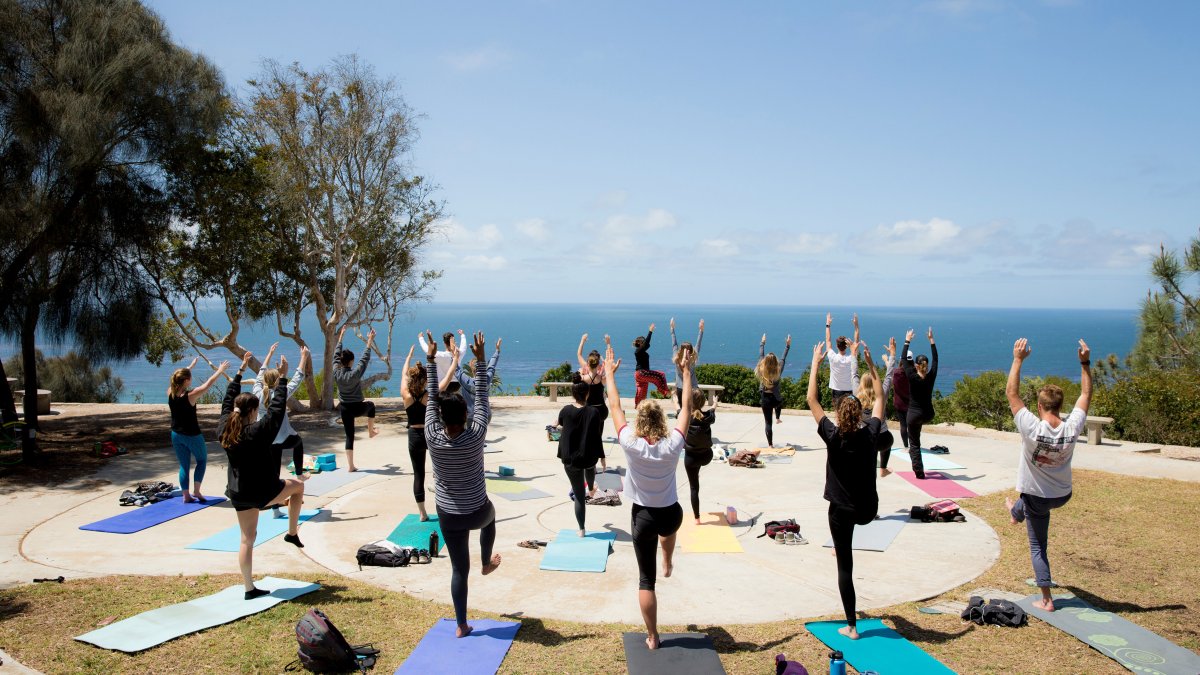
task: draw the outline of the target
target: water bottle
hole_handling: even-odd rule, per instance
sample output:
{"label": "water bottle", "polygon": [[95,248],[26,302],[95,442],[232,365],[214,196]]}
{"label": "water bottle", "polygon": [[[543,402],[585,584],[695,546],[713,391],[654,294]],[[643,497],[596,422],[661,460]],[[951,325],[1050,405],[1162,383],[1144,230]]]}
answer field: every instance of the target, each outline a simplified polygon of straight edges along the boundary
{"label": "water bottle", "polygon": [[846,675],[846,662],[841,651],[833,651],[830,655],[830,675]]}
{"label": "water bottle", "polygon": [[435,531],[430,533],[429,542],[429,553],[431,557],[437,557],[439,548],[439,538],[438,533]]}

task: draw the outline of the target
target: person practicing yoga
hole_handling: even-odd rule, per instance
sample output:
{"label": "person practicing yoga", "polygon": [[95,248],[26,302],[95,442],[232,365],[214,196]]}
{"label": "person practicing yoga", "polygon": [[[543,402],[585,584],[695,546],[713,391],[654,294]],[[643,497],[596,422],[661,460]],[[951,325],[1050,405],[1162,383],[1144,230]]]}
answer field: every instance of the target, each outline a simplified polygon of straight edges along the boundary
{"label": "person practicing yoga", "polygon": [[355,418],[365,415],[367,419],[368,437],[373,439],[378,433],[374,425],[375,409],[374,402],[364,400],[361,381],[369,362],[376,332],[372,328],[367,336],[363,354],[356,367],[351,367],[354,362],[354,356],[352,352],[343,348],[343,338],[347,327],[342,327],[335,352],[335,361],[333,376],[338,388],[341,410],[341,418],[345,433],[345,450],[349,472],[357,471],[354,455]]}
{"label": "person practicing yoga", "polygon": [[[265,416],[281,374],[286,373],[288,364],[285,356],[281,355],[277,368],[268,368],[272,356],[280,343],[276,342],[269,348],[268,353],[262,363],[252,390],[253,395],[260,400],[260,416]],[[302,439],[290,423],[289,417],[285,407],[282,424],[271,448],[273,454],[282,459],[284,450],[291,450],[295,476],[304,472],[304,459]],[[302,347],[300,362],[292,378],[287,384],[287,397],[292,398],[299,387],[311,357],[308,347]]]}
{"label": "person practicing yoga", "polygon": [[[459,341],[457,350],[453,349],[454,341],[454,336],[452,332],[445,332],[442,337],[442,341],[445,348],[436,352],[436,357],[438,368],[438,372],[443,374],[455,371],[460,367],[461,354],[465,352],[467,339],[465,334],[460,328],[459,333]],[[425,335],[420,333],[417,338],[422,352],[428,352],[432,339],[427,343]],[[455,357],[456,350],[459,355]]]}
{"label": "person practicing yoga", "polygon": [[271,402],[261,420],[259,414],[259,400],[254,394],[241,392],[241,374],[253,355],[247,350],[234,377],[227,387],[221,410],[218,432],[219,442],[226,452],[228,459],[226,495],[236,512],[241,535],[238,558],[247,601],[270,593],[255,587],[253,582],[252,563],[260,511],[277,506],[288,506],[288,531],[283,539],[297,547],[304,548],[298,536],[299,517],[302,507],[305,473],[293,479],[279,479],[282,450],[276,451],[274,442],[283,423],[288,391],[288,379],[281,377],[271,393]]}
{"label": "person practicing yoga", "polygon": [[426,389],[426,371],[424,367],[412,364],[412,358],[415,348],[411,346],[402,369],[400,388],[407,418],[408,449],[413,473],[413,492],[422,522],[429,520],[425,504],[426,498],[425,488],[426,464],[428,447],[425,436],[425,421],[429,398]]}
{"label": "person practicing yoga", "polygon": [[585,506],[590,493],[584,486],[595,484],[595,467],[602,447],[601,436],[604,420],[596,408],[587,404],[589,385],[581,380],[572,385],[573,403],[561,408],[556,423],[561,429],[557,455],[562,462],[571,487],[574,504],[574,511],[580,537],[585,536]]}
{"label": "person practicing yoga", "polygon": [[666,382],[664,372],[650,369],[649,360],[649,350],[655,323],[650,323],[646,336],[639,336],[632,342],[635,350],[635,407],[647,397],[649,384],[653,383],[661,395],[666,398],[670,398],[670,392]]}
{"label": "person practicing yoga", "polygon": [[[675,367],[675,378],[676,383],[675,394],[677,417],[682,407],[682,397],[681,382],[682,372],[680,366],[681,356],[681,347],[690,348],[698,362],[704,331],[704,319],[699,320],[698,336],[694,345],[688,342],[679,343],[676,336],[674,318],[672,317],[669,322],[672,341],[672,360]],[[692,390],[699,390],[699,383],[694,367],[692,373]]]}
{"label": "person practicing yoga", "polygon": [[[867,370],[860,378],[855,395],[859,400],[863,409],[864,422],[868,419],[874,408],[874,386],[877,373],[873,370]],[[893,336],[886,345],[884,358],[885,370],[882,380],[882,390],[885,402],[885,411],[887,397],[892,387],[893,378],[896,367],[896,343]],[[891,452],[891,440],[885,447],[880,447],[879,474],[881,478],[891,474],[887,467]]]}
{"label": "person practicing yoga", "polygon": [[[909,383],[902,363],[897,362],[892,378],[893,404],[899,421],[901,445],[906,450],[909,446],[909,437],[907,419],[907,413],[909,405],[910,392]],[[886,468],[886,461],[890,456],[890,452],[881,458],[881,466]],[[905,360],[911,361],[913,357],[910,353]]]}
{"label": "person practicing yoga", "polygon": [[765,332],[760,341],[759,360],[755,368],[755,375],[759,382],[760,392],[760,404],[764,418],[766,438],[769,446],[773,448],[773,433],[772,416],[776,423],[782,423],[781,414],[783,401],[780,383],[790,349],[791,339],[789,334],[785,342],[785,348],[782,360],[778,359],[774,353],[765,353],[766,335]]}
{"label": "person practicing yoga", "polygon": [[1006,394],[1022,444],[1016,488],[1020,494],[1016,501],[1005,498],[1014,525],[1025,521],[1036,585],[1041,589],[1042,599],[1033,603],[1034,607],[1050,612],[1055,611],[1051,592],[1052,580],[1048,558],[1048,534],[1051,511],[1066,504],[1072,497],[1072,476],[1071,465],[1078,436],[1084,430],[1093,387],[1090,369],[1090,349],[1084,340],[1079,340],[1077,354],[1081,369],[1081,392],[1072,412],[1065,419],[1061,417],[1063,390],[1054,384],[1046,384],[1037,392],[1037,415],[1029,411],[1020,395],[1020,373],[1023,362],[1031,352],[1027,339],[1021,338],[1014,343],[1013,359],[1006,385]]}
{"label": "person practicing yoga", "polygon": [[[584,333],[581,338],[577,352],[577,360],[579,364],[578,374],[581,381],[589,385],[587,404],[596,408],[601,418],[601,425],[596,431],[600,445],[599,463],[602,471],[607,471],[607,465],[602,436],[603,432],[603,421],[607,420],[609,414],[605,399],[604,369],[602,365],[600,353],[596,350],[591,350],[585,360],[583,350],[588,338],[588,334]],[[595,482],[588,482],[589,495],[595,495]]]}
{"label": "person practicing yoga", "polygon": [[684,465],[690,489],[690,501],[696,524],[700,525],[699,494],[699,478],[700,468],[709,464],[714,456],[711,428],[716,418],[715,411],[718,400],[714,398],[714,407],[706,411],[702,410],[706,400],[704,392],[698,389],[693,389],[691,395],[692,411],[685,437]]}
{"label": "person practicing yoga", "polygon": [[938,366],[938,354],[931,326],[926,333],[930,344],[932,361],[924,355],[919,355],[912,362],[908,359],[911,341],[914,336],[914,330],[908,329],[901,356],[901,364],[904,370],[909,387],[909,403],[906,415],[909,441],[909,454],[915,476],[919,479],[925,478],[921,449],[921,433],[923,426],[934,418],[933,394]]}
{"label": "person practicing yoga", "polygon": [[487,430],[491,415],[489,400],[490,381],[484,359],[485,344],[483,332],[475,333],[471,348],[476,360],[474,405],[471,425],[467,424],[466,405],[460,393],[439,394],[435,345],[431,333],[427,333],[426,381],[428,400],[425,421],[425,437],[435,476],[435,503],[440,526],[452,565],[451,592],[457,626],[456,634],[460,639],[471,633],[472,628],[467,622],[468,576],[470,572],[469,534],[473,530],[480,530],[482,575],[489,575],[501,565],[501,555],[492,553],[496,535],[495,510],[486,492],[483,454]]}
{"label": "person practicing yoga", "polygon": [[[474,390],[474,376],[476,360],[473,356],[465,368],[456,367],[443,374],[439,388],[441,392],[455,391],[450,386],[455,385],[462,394],[467,407],[467,419],[471,419],[473,410]],[[494,381],[502,341],[502,337],[496,341],[493,354],[487,364],[489,382]],[[450,351],[452,358],[451,363],[457,364],[461,363],[460,349],[451,342]]]}
{"label": "person practicing yoga", "polygon": [[860,343],[860,332],[857,314],[853,314],[854,337],[852,343],[844,336],[839,336],[836,341],[836,353],[833,349],[830,330],[833,315],[827,313],[825,329],[825,345],[829,346],[827,357],[830,369],[829,386],[833,396],[833,404],[836,408],[838,399],[853,392],[858,363],[857,354]]}
{"label": "person practicing yoga", "polygon": [[680,381],[683,389],[683,406],[676,428],[668,432],[666,417],[660,405],[655,400],[645,400],[638,404],[634,428],[629,427],[622,409],[615,376],[617,366],[610,340],[606,335],[607,346],[605,362],[608,402],[618,441],[625,454],[628,467],[624,482],[624,493],[632,502],[631,532],[639,571],[639,605],[647,630],[646,644],[651,651],[661,646],[657,623],[657,600],[655,591],[657,550],[661,547],[663,554],[663,577],[670,577],[673,570],[673,556],[677,533],[684,515],[676,493],[676,471],[679,458],[683,451],[686,433],[691,417],[691,371],[695,357],[690,349],[682,356],[683,376]]}
{"label": "person practicing yoga", "polygon": [[[838,632],[853,640],[858,639],[855,608],[856,600],[853,578],[853,533],[855,525],[867,525],[877,516],[879,503],[875,473],[877,449],[882,442],[891,443],[890,435],[883,420],[885,402],[880,379],[872,377],[873,406],[867,419],[863,421],[864,409],[858,398],[851,394],[837,398],[836,423],[827,417],[818,399],[817,373],[822,357],[826,355],[825,343],[814,345],[807,394],[808,406],[818,426],[818,433],[827,446],[826,476],[824,498],[829,502],[828,521],[833,541],[838,573],[838,586],[847,622]],[[864,357],[870,373],[874,371],[869,349],[864,349]]]}
{"label": "person practicing yoga", "polygon": [[[180,465],[179,482],[184,502],[206,501],[201,492],[201,484],[205,475],[207,462],[207,452],[205,440],[199,426],[197,416],[197,401],[210,389],[229,366],[228,361],[223,361],[206,381],[194,389],[189,390],[192,370],[200,358],[196,356],[187,367],[175,370],[170,379],[168,391],[168,403],[171,419],[171,434],[172,445]],[[189,494],[189,475],[193,458],[195,462],[194,476]]]}

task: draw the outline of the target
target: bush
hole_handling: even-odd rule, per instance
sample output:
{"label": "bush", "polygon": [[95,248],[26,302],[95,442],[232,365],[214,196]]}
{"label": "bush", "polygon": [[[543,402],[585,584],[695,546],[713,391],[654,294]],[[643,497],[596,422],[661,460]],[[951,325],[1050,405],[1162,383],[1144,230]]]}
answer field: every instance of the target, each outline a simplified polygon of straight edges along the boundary
{"label": "bush", "polygon": [[[46,359],[39,349],[36,354],[39,388],[52,390],[54,400],[68,402],[99,403],[115,403],[124,387],[121,378],[115,376],[107,365],[94,370],[89,359],[72,351],[64,356]],[[24,379],[22,358],[18,353],[3,364],[6,373],[20,381]]]}
{"label": "bush", "polygon": [[[936,416],[934,422],[961,422],[978,427],[1007,431],[1016,431],[1011,410],[1005,391],[1008,375],[1005,371],[994,370],[983,372],[976,376],[966,375],[956,383],[954,393],[935,402]],[[1063,406],[1064,411],[1070,410],[1079,397],[1080,384],[1058,376],[1045,377],[1027,377],[1022,379],[1019,390],[1022,399],[1029,410],[1037,412],[1037,392],[1044,385],[1053,384],[1062,388],[1064,393]]]}
{"label": "bush", "polygon": [[758,406],[760,400],[758,382],[751,369],[741,365],[704,363],[696,366],[696,373],[698,381],[702,384],[720,385],[724,387],[724,391],[720,393],[720,401],[742,405]]}
{"label": "bush", "polygon": [[538,381],[538,385],[534,388],[534,394],[540,396],[549,396],[549,388],[541,385],[540,383],[549,381],[558,382],[566,382],[571,381],[571,376],[574,370],[571,364],[563,361],[560,365],[545,371]]}
{"label": "bush", "polygon": [[[382,384],[378,384],[363,388],[363,392],[364,398],[376,398],[383,397],[386,392],[386,386]],[[307,400],[311,399],[308,390],[308,384],[306,379],[301,384],[293,398],[300,400]],[[323,373],[317,371],[314,375],[314,385],[316,390],[319,391],[323,388]],[[336,400],[338,396],[338,388],[335,380],[333,388],[333,396]]]}
{"label": "bush", "polygon": [[1143,374],[1118,376],[1111,384],[1095,390],[1090,414],[1114,418],[1114,422],[1105,431],[1106,435],[1129,441],[1194,446],[1200,445],[1200,373],[1186,369],[1159,371],[1149,371]]}

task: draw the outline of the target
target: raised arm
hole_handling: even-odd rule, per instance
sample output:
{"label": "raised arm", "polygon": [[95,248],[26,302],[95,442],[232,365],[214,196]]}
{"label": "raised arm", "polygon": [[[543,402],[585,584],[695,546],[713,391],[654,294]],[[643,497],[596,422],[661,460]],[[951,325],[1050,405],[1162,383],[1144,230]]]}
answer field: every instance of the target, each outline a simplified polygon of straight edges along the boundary
{"label": "raised arm", "polygon": [[911,341],[914,335],[914,330],[908,329],[901,353],[900,360],[900,364],[906,376],[910,381],[914,381],[917,377],[915,367],[912,362],[908,359],[909,350]]}
{"label": "raised arm", "polygon": [[498,338],[496,342],[494,352],[487,365],[489,381],[490,380],[494,379],[501,348],[502,338]]}
{"label": "raised arm", "polygon": [[408,390],[409,382],[409,377],[408,372],[411,365],[412,357],[415,350],[415,346],[411,346],[406,356],[401,373],[400,382],[400,388],[403,402],[406,407],[413,404],[413,398],[411,394]]}
{"label": "raised arm", "polygon": [[[885,402],[882,383],[878,377],[874,378],[873,389],[875,394],[873,408],[869,416],[882,420],[884,415]],[[867,367],[872,373],[876,372],[870,351],[868,346],[864,346],[864,358]]]}
{"label": "raised arm", "polygon": [[486,346],[483,331],[475,332],[473,343],[471,347],[476,363],[474,402],[472,413],[473,424],[482,434],[486,433],[486,428],[490,421],[489,393],[490,385],[490,377],[484,359]]}
{"label": "raised arm", "polygon": [[831,313],[827,313],[825,328],[825,339],[824,343],[831,351],[833,343],[831,337],[831,330],[830,330],[832,318]]}
{"label": "raised arm", "polygon": [[288,384],[287,392],[288,398],[292,398],[301,384],[306,370],[311,358],[311,353],[307,346],[301,348],[301,358],[293,377]]}
{"label": "raised arm", "polygon": [[[202,397],[204,393],[214,385],[220,375],[228,368],[229,362],[224,360],[209,378],[199,386],[191,390],[188,394],[188,401],[190,405],[196,405],[197,401]],[[240,393],[240,383],[238,389]]]}
{"label": "raised arm", "polygon": [[372,328],[368,334],[362,356],[360,357],[359,362],[352,374],[357,378],[361,378],[369,364],[370,358],[375,336],[375,332]]}
{"label": "raised arm", "polygon": [[938,369],[938,353],[931,326],[928,332],[928,337],[930,344],[931,355],[930,362],[930,367],[928,372],[928,376],[931,380],[936,377]]}
{"label": "raised arm", "polygon": [[699,322],[699,327],[697,339],[694,347],[697,359],[697,361],[701,348],[704,332],[705,321],[702,318]]}
{"label": "raised arm", "polygon": [[458,331],[459,335],[459,341],[455,359],[452,363],[455,369],[461,368],[461,359],[466,352],[467,348],[467,338],[463,330],[459,329]]}
{"label": "raised arm", "polygon": [[813,350],[807,394],[807,405],[814,419],[819,423],[825,414],[820,404],[817,389],[817,374],[820,363],[825,354],[825,343],[819,343],[813,347]]}
{"label": "raised arm", "polygon": [[759,361],[765,358],[765,346],[767,335],[764,333],[760,340]]}
{"label": "raised arm", "polygon": [[675,321],[673,317],[669,320],[669,325],[672,342],[672,355],[678,350],[679,344],[677,340],[675,328]]}
{"label": "raised arm", "polygon": [[273,391],[270,403],[266,412],[266,417],[262,421],[265,428],[265,434],[272,439],[277,436],[285,417],[289,382],[286,375],[282,375]]}
{"label": "raised arm", "polygon": [[677,431],[685,438],[691,421],[692,389],[692,380],[691,373],[696,361],[696,353],[688,349],[686,354],[681,355],[680,364],[680,369],[682,376],[681,408],[677,417]]}
{"label": "raised arm", "polygon": [[621,406],[615,375],[616,369],[619,362],[615,358],[609,335],[605,335],[606,351],[603,367],[605,372],[606,390],[606,396],[610,417],[613,421],[615,433],[619,433],[626,424],[626,419]]}
{"label": "raised arm", "polygon": [[782,379],[782,374],[786,366],[788,355],[790,351],[791,339],[790,334],[786,337],[785,345],[785,349],[782,358],[780,362],[780,379]]}
{"label": "raised arm", "polygon": [[1080,339],[1078,353],[1081,369],[1081,394],[1075,405],[1076,409],[1082,409],[1085,415],[1089,407],[1091,398],[1093,385],[1090,367],[1090,349],[1084,340]]}
{"label": "raised arm", "polygon": [[240,364],[237,372],[227,387],[225,397],[222,404],[221,414],[226,415],[232,412],[234,407],[234,400],[241,392],[241,372],[246,368],[249,361],[252,357],[251,351],[246,351]]}
{"label": "raised arm", "polygon": [[858,318],[855,312],[852,317],[852,321],[854,330],[853,337],[853,342],[857,345],[860,341],[860,327]]}
{"label": "raised arm", "polygon": [[587,368],[587,362],[584,357],[582,351],[588,339],[588,334],[584,333],[582,336],[577,349],[577,361],[581,370]]}
{"label": "raised arm", "polygon": [[442,379],[438,383],[438,388],[439,392],[446,392],[451,382],[455,381],[456,376],[459,371],[458,365],[460,360],[460,355],[457,345],[452,342],[449,346],[449,350],[451,358],[451,364],[446,373],[442,374]]}
{"label": "raised arm", "polygon": [[1031,349],[1026,338],[1020,338],[1014,343],[1013,352],[1013,358],[1006,385],[1005,393],[1010,405],[1013,416],[1026,407],[1019,394],[1020,374],[1023,361],[1030,353]]}
{"label": "raised arm", "polygon": [[426,364],[428,401],[426,412],[425,429],[433,431],[441,428],[440,413],[440,396],[438,384],[436,358],[436,344],[433,339],[431,332],[426,331],[427,340],[421,340],[426,352]]}

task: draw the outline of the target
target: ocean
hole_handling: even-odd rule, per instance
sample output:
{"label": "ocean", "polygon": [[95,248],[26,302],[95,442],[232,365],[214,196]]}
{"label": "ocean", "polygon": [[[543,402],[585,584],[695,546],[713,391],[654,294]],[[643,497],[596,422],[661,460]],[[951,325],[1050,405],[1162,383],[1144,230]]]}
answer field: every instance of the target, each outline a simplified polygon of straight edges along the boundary
{"label": "ocean", "polygon": [[[633,396],[633,338],[644,334],[650,322],[657,323],[651,345],[651,366],[673,377],[669,320],[675,316],[680,341],[695,341],[698,321],[703,317],[707,326],[700,354],[700,363],[733,363],[754,367],[762,334],[767,333],[767,349],[781,356],[788,333],[794,341],[783,375],[798,378],[808,366],[814,344],[823,339],[825,311],[833,312],[832,334],[852,336],[851,315],[857,310],[864,337],[878,363],[888,338],[894,336],[900,346],[907,328],[915,329],[914,353],[929,353],[925,330],[932,325],[939,353],[938,389],[948,395],[962,375],[1010,367],[1013,340],[1027,336],[1033,349],[1023,374],[1079,377],[1075,351],[1079,337],[1088,341],[1095,359],[1114,353],[1122,357],[1132,348],[1137,332],[1137,310],[1072,310],[940,308],[805,307],[728,305],[698,306],[432,303],[415,307],[397,323],[393,339],[393,377],[386,383],[388,396],[399,396],[399,372],[408,348],[421,330],[430,329],[438,340],[445,330],[484,331],[490,356],[496,338],[504,338],[498,372],[507,393],[529,393],[546,370],[564,362],[573,364],[580,335],[590,334],[584,353],[593,347],[603,352],[603,334],[611,334],[617,355],[624,359],[619,375],[622,395]],[[169,372],[190,360],[156,367],[143,360],[109,364],[124,381],[122,402],[164,403]],[[273,321],[241,327],[241,343],[260,356],[276,339]],[[302,332],[310,341],[319,339],[314,316],[302,323]],[[298,359],[298,347],[285,339],[280,345],[294,365]],[[349,336],[346,346],[359,355],[363,342]],[[203,311],[203,318],[216,324],[222,311]],[[65,352],[67,347],[43,346],[48,355]],[[216,352],[209,357],[215,362],[232,356]],[[15,352],[16,345],[7,344],[4,358]],[[203,365],[198,368],[197,380],[207,375]],[[367,373],[377,372],[377,360]]]}

